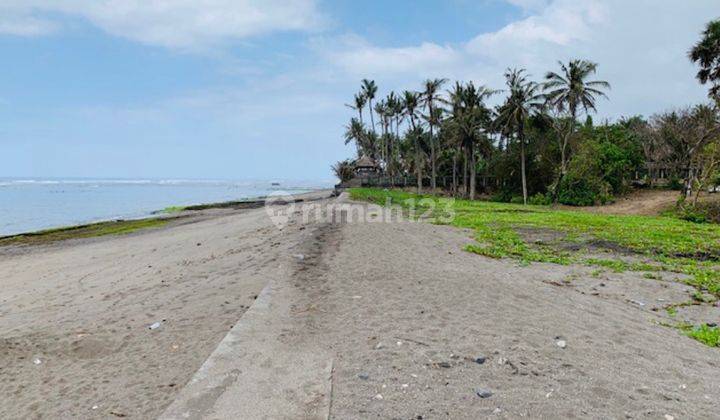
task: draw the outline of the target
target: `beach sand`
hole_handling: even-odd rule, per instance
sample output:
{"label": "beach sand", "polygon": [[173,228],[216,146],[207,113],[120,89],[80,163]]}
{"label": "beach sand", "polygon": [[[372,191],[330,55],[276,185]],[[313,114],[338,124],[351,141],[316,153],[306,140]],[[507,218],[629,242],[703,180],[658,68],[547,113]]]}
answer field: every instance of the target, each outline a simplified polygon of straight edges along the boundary
{"label": "beach sand", "polygon": [[[472,238],[472,231],[420,223],[318,223],[302,226],[298,213],[282,231],[273,226],[263,209],[206,213],[194,222],[124,236],[59,244],[0,255],[0,358],[0,413],[3,418],[156,418],[175,400],[174,407],[193,406],[193,399],[183,401],[188,380],[200,381],[207,372],[197,371],[266,285],[272,284],[276,306],[264,304],[267,330],[262,351],[247,359],[234,360],[234,383],[223,385],[227,392],[253,388],[257,377],[269,379],[261,386],[293,389],[286,374],[304,362],[292,354],[319,354],[333,367],[325,385],[312,388],[332,390],[310,402],[312,414],[293,418],[318,418],[318,412],[339,419],[395,418],[404,419],[466,418],[564,418],[714,418],[720,386],[720,353],[660,324],[670,320],[664,311],[653,311],[664,303],[686,301],[693,289],[676,282],[643,279],[640,273],[608,273],[592,277],[588,267],[541,264],[522,266],[513,261],[487,259],[461,250]],[[196,417],[217,418],[221,401],[245,404],[243,392],[223,396],[219,390]],[[263,397],[283,404],[298,396],[287,391]],[[718,319],[720,308],[692,315],[706,320]],[[232,345],[255,350],[254,343],[235,339]],[[162,326],[151,331],[148,326],[160,320]],[[284,316],[271,322],[275,310]]]}
{"label": "beach sand", "polygon": [[[0,249],[0,418],[154,418],[161,412],[243,314],[277,270],[279,256],[285,256],[298,238],[297,231],[276,229],[263,209],[250,210],[211,210],[200,212],[162,229],[141,231],[128,235],[62,242],[40,247]],[[155,329],[148,328],[157,321],[161,325]]]}

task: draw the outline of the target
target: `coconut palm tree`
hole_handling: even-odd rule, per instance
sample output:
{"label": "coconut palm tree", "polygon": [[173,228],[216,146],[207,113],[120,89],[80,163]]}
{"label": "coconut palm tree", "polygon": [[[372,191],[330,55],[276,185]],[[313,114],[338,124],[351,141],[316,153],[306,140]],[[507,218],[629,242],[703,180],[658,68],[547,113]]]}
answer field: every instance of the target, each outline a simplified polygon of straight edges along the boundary
{"label": "coconut palm tree", "polygon": [[689,59],[700,66],[697,76],[698,80],[703,84],[711,83],[712,85],[709,92],[709,96],[720,103],[720,20],[715,20],[708,23],[702,34],[702,39],[689,51]]}
{"label": "coconut palm tree", "polygon": [[477,87],[470,81],[467,85],[463,86],[457,82],[454,90],[450,92],[450,101],[453,107],[451,117],[453,129],[458,137],[459,142],[465,152],[464,169],[464,183],[467,194],[470,199],[474,199],[476,190],[476,150],[479,148],[487,150],[489,146],[489,140],[486,133],[490,127],[492,113],[485,104],[486,100],[497,92],[484,86]]}
{"label": "coconut palm tree", "polygon": [[545,77],[546,81],[544,87],[548,103],[562,111],[568,111],[572,120],[577,123],[578,112],[581,108],[587,113],[591,111],[596,111],[596,101],[598,97],[608,98],[602,89],[610,89],[610,83],[599,80],[587,81],[586,79],[597,71],[597,64],[586,60],[572,60],[566,65],[560,61],[561,74],[554,72],[548,72]]}
{"label": "coconut palm tree", "polygon": [[561,73],[548,72],[545,77],[546,81],[544,85],[546,99],[549,106],[553,107],[561,114],[567,112],[570,119],[567,135],[562,136],[564,140],[560,146],[561,156],[561,164],[560,179],[566,173],[567,165],[567,146],[569,139],[573,134],[577,124],[578,112],[582,110],[587,113],[596,111],[596,102],[599,97],[608,98],[602,89],[610,89],[610,85],[607,81],[596,80],[588,81],[587,79],[597,71],[597,64],[586,60],[572,60],[566,65],[559,61]]}
{"label": "coconut palm tree", "polygon": [[439,91],[447,81],[447,79],[439,79],[427,79],[424,83],[424,90],[422,93],[422,101],[426,108],[427,112],[427,120],[429,128],[430,140],[431,183],[431,187],[434,191],[436,188],[436,148],[433,128],[439,125],[439,118],[441,114],[437,113],[437,104],[439,97]]}
{"label": "coconut palm tree", "polygon": [[362,125],[363,121],[363,110],[367,101],[366,97],[362,93],[354,94],[354,104],[346,104],[344,105],[358,112],[359,121]]}
{"label": "coconut palm tree", "polygon": [[344,136],[346,145],[352,142],[354,142],[356,146],[357,156],[359,157],[364,154],[372,155],[372,144],[371,146],[372,139],[368,136],[364,126],[358,119],[352,118],[349,123],[345,128],[346,130]]}
{"label": "coconut palm tree", "polygon": [[385,98],[385,108],[388,127],[387,131],[388,143],[388,169],[389,167],[391,177],[394,175],[397,164],[397,144],[399,141],[399,125],[402,112],[402,101],[398,98],[394,92],[392,92]]}
{"label": "coconut palm tree", "polygon": [[336,177],[342,182],[346,182],[352,179],[354,175],[354,165],[351,161],[347,159],[343,161],[339,161],[331,167]]}
{"label": "coconut palm tree", "polygon": [[528,196],[526,175],[525,138],[525,123],[532,113],[541,110],[543,106],[542,102],[543,96],[540,91],[541,87],[536,83],[528,80],[524,73],[525,69],[508,69],[505,74],[506,82],[509,91],[509,95],[505,103],[499,110],[499,115],[496,121],[497,125],[500,126],[502,131],[515,132],[520,146],[521,174],[522,181],[523,201],[526,205]]}
{"label": "coconut palm tree", "polygon": [[[456,149],[453,154],[453,191],[456,195],[458,191],[457,185],[458,158],[463,152],[463,146],[462,139],[458,124],[459,115],[461,111],[463,94],[463,87],[461,83],[456,81],[453,89],[447,91],[447,98],[442,101],[450,107],[450,117],[446,121],[448,136],[448,143]],[[465,166],[463,172],[463,189],[467,192],[467,161],[465,161]]]}
{"label": "coconut palm tree", "polygon": [[377,93],[377,86],[373,80],[363,79],[361,88],[363,96],[367,99],[371,122],[371,129],[374,134],[375,131],[375,127],[373,115],[373,100]]}
{"label": "coconut palm tree", "polygon": [[386,100],[381,100],[375,104],[374,110],[379,119],[379,124],[381,128],[381,134],[379,138],[379,143],[380,151],[379,156],[385,163],[384,169],[387,169],[389,165],[389,150],[392,142],[390,138],[389,130],[390,118],[391,117],[388,105]]}
{"label": "coconut palm tree", "polygon": [[420,146],[421,137],[418,132],[416,123],[417,113],[417,108],[419,107],[420,99],[420,94],[416,92],[404,91],[403,96],[404,113],[409,118],[411,126],[410,135],[414,137],[414,143],[416,155],[415,158],[415,163],[417,175],[417,187],[418,193],[422,193],[422,168],[423,166],[421,156],[421,144]]}
{"label": "coconut palm tree", "polygon": [[[405,106],[403,97],[397,97],[394,101],[394,105],[393,109],[395,118],[395,129],[396,139],[400,140],[400,126],[405,119]],[[390,94],[393,95],[393,93]]]}

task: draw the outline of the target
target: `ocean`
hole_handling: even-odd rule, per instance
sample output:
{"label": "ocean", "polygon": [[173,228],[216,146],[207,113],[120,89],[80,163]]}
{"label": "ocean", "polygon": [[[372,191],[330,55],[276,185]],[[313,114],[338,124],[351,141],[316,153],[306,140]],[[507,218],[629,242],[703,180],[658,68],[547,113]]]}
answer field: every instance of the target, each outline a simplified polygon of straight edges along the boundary
{"label": "ocean", "polygon": [[150,215],[154,212],[168,207],[262,197],[277,191],[303,192],[321,188],[331,188],[334,181],[239,181],[207,180],[97,179],[0,179],[0,236],[106,220],[138,218]]}

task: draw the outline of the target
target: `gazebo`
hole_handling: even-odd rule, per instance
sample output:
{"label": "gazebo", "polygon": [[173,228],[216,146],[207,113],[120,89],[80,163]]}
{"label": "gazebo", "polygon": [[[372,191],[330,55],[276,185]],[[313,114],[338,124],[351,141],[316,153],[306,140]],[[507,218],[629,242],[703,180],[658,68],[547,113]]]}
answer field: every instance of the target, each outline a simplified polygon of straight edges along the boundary
{"label": "gazebo", "polygon": [[379,167],[373,159],[366,155],[364,155],[355,162],[355,175],[358,177],[367,177],[375,175],[379,172]]}

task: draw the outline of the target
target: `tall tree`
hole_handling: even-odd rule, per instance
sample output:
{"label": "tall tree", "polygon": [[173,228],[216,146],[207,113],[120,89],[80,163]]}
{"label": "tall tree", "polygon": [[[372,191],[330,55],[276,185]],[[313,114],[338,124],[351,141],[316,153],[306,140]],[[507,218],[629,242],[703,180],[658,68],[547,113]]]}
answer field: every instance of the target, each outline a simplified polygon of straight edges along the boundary
{"label": "tall tree", "polygon": [[567,112],[570,120],[568,124],[564,124],[560,126],[567,126],[564,133],[558,133],[562,140],[560,147],[561,156],[559,182],[567,171],[568,153],[567,146],[576,128],[578,115],[581,110],[587,113],[596,111],[596,102],[599,97],[608,97],[603,90],[610,89],[610,83],[600,80],[586,80],[597,71],[597,64],[586,60],[571,60],[567,65],[559,61],[561,70],[559,73],[553,72],[548,72],[545,77],[546,81],[544,85],[546,99],[549,105],[557,110],[560,115]]}
{"label": "tall tree", "polygon": [[[476,191],[476,151],[478,147],[485,150],[489,149],[489,140],[486,133],[490,127],[491,119],[491,111],[486,107],[485,102],[488,98],[497,92],[482,86],[477,87],[471,82],[464,86],[457,83],[454,90],[450,92],[450,102],[454,104],[451,116],[453,126],[465,153],[464,170],[464,181],[468,197],[474,199]],[[469,175],[469,186],[468,183],[468,173]]]}
{"label": "tall tree", "polygon": [[702,34],[702,39],[689,51],[689,58],[701,67],[696,76],[702,84],[710,83],[709,96],[720,104],[720,19],[709,22]]}
{"label": "tall tree", "polygon": [[434,127],[438,126],[441,113],[438,113],[437,103],[439,99],[439,92],[442,87],[447,81],[447,79],[439,79],[429,79],[424,82],[424,90],[422,93],[422,100],[427,112],[426,120],[428,122],[430,138],[430,151],[431,173],[431,189],[436,190],[436,141],[434,135]]}
{"label": "tall tree", "polygon": [[362,82],[362,92],[363,96],[367,99],[371,122],[371,129],[374,134],[375,132],[375,127],[373,113],[373,100],[377,93],[377,86],[373,80],[363,79]]}
{"label": "tall tree", "polygon": [[358,119],[352,118],[349,123],[345,128],[344,136],[346,145],[352,142],[356,145],[356,151],[358,158],[363,154],[367,154],[368,150],[367,138],[364,126]]}
{"label": "tall tree", "polygon": [[389,134],[389,125],[390,117],[389,108],[386,100],[381,100],[376,103],[374,109],[379,119],[379,124],[381,128],[381,134],[379,138],[379,143],[380,151],[379,155],[385,164],[384,169],[388,170],[389,162],[389,151],[392,141]]}
{"label": "tall tree", "polygon": [[542,110],[542,102],[543,96],[537,83],[528,80],[524,73],[525,69],[509,69],[505,72],[506,83],[509,90],[509,95],[505,103],[500,109],[500,114],[497,121],[501,126],[509,131],[515,131],[520,147],[521,173],[522,181],[523,203],[527,204],[528,193],[527,189],[526,168],[526,151],[525,126],[526,122],[532,113]]}
{"label": "tall tree", "polygon": [[418,193],[422,193],[422,166],[423,168],[421,145],[421,137],[418,132],[416,122],[417,114],[417,110],[420,100],[420,94],[416,92],[405,91],[403,95],[403,101],[405,113],[409,119],[411,125],[411,129],[409,133],[413,138],[416,152],[415,161],[417,180],[417,189]]}
{"label": "tall tree", "polygon": [[348,107],[358,112],[359,121],[362,125],[363,121],[363,110],[367,101],[366,97],[362,93],[354,94],[354,104],[344,104]]}
{"label": "tall tree", "polygon": [[[464,149],[462,135],[460,128],[460,113],[462,112],[463,100],[463,95],[464,89],[461,83],[456,81],[452,89],[447,91],[447,98],[444,102],[450,106],[450,117],[446,121],[447,130],[450,144],[457,148],[453,154],[453,191],[456,195],[458,191],[457,185],[458,157],[462,157]],[[466,158],[463,170],[463,195],[467,193],[467,178],[468,174],[467,167],[467,160]]]}
{"label": "tall tree", "polygon": [[[386,111],[389,125],[388,132],[389,145],[388,146],[388,152],[389,160],[388,165],[390,169],[390,173],[391,177],[394,176],[397,168],[397,145],[399,142],[399,130],[400,120],[402,116],[402,101],[398,98],[394,92],[390,92],[385,101],[386,103]],[[393,130],[393,124],[395,127]]]}
{"label": "tall tree", "polygon": [[653,135],[659,137],[659,142],[665,144],[668,152],[667,161],[672,162],[677,169],[687,172],[683,194],[687,198],[691,197],[694,185],[702,169],[698,157],[705,147],[710,143],[720,139],[720,112],[716,106],[699,105],[694,107],[661,114],[653,117],[651,123],[654,127]]}

